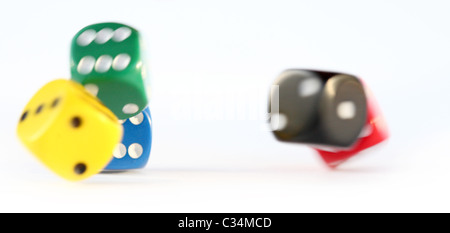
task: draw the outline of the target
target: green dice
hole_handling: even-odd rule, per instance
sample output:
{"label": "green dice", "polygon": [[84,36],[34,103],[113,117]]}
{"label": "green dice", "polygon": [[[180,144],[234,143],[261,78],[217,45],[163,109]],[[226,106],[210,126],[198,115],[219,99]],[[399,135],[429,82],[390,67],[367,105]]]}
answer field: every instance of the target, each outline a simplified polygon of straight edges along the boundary
{"label": "green dice", "polygon": [[141,43],[139,32],[135,29],[127,25],[116,23],[101,23],[88,26],[79,31],[73,38],[71,46],[71,76],[72,80],[79,82],[92,94],[96,96],[120,119],[127,119],[136,115],[142,111],[148,104],[144,79],[144,70],[142,58]]}

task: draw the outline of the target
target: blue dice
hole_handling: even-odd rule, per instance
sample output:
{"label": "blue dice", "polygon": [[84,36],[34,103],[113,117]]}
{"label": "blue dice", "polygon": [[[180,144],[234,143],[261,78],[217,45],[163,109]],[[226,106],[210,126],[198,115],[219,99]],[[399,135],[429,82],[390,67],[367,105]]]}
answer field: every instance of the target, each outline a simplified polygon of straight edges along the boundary
{"label": "blue dice", "polygon": [[125,170],[143,168],[147,163],[149,159],[151,149],[152,137],[151,116],[149,108],[148,106],[139,114],[126,120],[122,123],[124,131],[122,142],[118,144],[113,153],[113,158],[110,163],[106,166],[105,171],[120,170]]}

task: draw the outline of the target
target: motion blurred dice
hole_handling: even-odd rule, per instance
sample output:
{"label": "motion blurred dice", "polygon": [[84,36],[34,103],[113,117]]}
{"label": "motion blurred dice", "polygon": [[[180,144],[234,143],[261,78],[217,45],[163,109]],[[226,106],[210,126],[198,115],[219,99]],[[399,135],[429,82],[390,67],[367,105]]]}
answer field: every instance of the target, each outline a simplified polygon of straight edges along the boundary
{"label": "motion blurred dice", "polygon": [[97,97],[120,119],[128,119],[140,113],[146,108],[148,103],[144,79],[145,77],[140,35],[138,31],[130,26],[118,23],[100,23],[87,26],[78,32],[72,40],[70,66],[71,64],[71,76],[72,80],[79,82],[92,94]]}
{"label": "motion blurred dice", "polygon": [[291,69],[283,72],[273,84],[277,88],[271,90],[269,108],[270,124],[274,135],[278,141],[308,144],[317,150],[328,166],[335,167],[356,154],[383,141],[389,137],[386,125],[382,116],[376,105],[373,97],[363,83],[357,77],[347,74],[309,70]]}
{"label": "motion blurred dice", "polygon": [[145,110],[135,116],[123,121],[124,135],[122,141],[117,146],[113,153],[113,159],[104,170],[106,171],[117,170],[123,170],[143,168],[147,163],[149,159],[152,141],[151,116],[148,106]]}
{"label": "motion blurred dice", "polygon": [[324,161],[331,167],[336,167],[350,158],[357,154],[361,151],[372,147],[384,141],[389,137],[387,124],[383,116],[379,107],[374,98],[372,93],[368,87],[364,84],[365,91],[368,97],[367,100],[367,108],[368,112],[366,124],[359,135],[357,140],[352,147],[348,148],[333,148],[321,147],[315,148],[321,156]]}
{"label": "motion blurred dice", "polygon": [[90,94],[78,83],[68,80],[59,79],[48,83],[38,91],[24,108],[17,127],[17,134],[24,145],[44,164],[51,170],[63,178],[74,181],[85,179],[99,172],[110,162],[113,151],[122,138],[122,128],[116,116],[97,99]]}

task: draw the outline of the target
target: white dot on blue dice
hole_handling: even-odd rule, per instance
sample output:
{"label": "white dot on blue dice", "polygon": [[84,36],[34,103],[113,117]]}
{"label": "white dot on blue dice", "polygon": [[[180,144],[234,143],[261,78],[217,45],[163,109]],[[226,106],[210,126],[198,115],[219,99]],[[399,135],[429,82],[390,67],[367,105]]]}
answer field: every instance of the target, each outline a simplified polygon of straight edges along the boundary
{"label": "white dot on blue dice", "polygon": [[133,117],[129,118],[130,122],[135,125],[138,125],[142,123],[144,119],[144,116],[142,112],[137,115]]}
{"label": "white dot on blue dice", "polygon": [[124,157],[126,155],[127,149],[122,143],[119,143],[116,147],[114,151],[113,152],[113,156],[118,159],[120,159]]}
{"label": "white dot on blue dice", "polygon": [[129,154],[131,158],[136,159],[140,157],[142,155],[143,151],[143,147],[138,143],[134,143],[130,145],[128,149],[128,154]]}

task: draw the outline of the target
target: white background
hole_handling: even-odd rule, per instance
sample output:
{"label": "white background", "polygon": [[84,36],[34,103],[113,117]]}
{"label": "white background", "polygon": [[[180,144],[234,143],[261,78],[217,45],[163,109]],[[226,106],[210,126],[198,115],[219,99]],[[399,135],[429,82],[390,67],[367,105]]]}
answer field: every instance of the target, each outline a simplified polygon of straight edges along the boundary
{"label": "white background", "polygon": [[[450,108],[449,103],[450,5],[449,1],[327,1],[323,0],[307,1],[199,1],[163,0],[141,1],[1,1],[0,6],[0,150],[0,212],[450,212],[450,178]],[[23,107],[41,86],[55,78],[69,78],[69,46],[73,35],[84,26],[105,21],[118,21],[135,27],[143,33],[148,53],[151,82],[151,101],[154,136],[150,162],[144,170],[115,174],[99,174],[81,182],[68,182],[51,173],[20,144],[15,129]],[[390,127],[391,137],[388,142],[348,162],[335,171],[328,170],[315,152],[305,145],[278,143],[265,127],[264,113],[269,87],[279,73],[287,68],[308,68],[347,72],[363,78],[375,94]]]}

